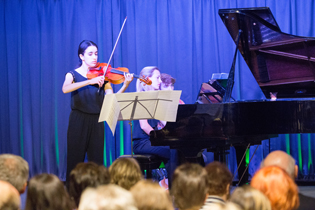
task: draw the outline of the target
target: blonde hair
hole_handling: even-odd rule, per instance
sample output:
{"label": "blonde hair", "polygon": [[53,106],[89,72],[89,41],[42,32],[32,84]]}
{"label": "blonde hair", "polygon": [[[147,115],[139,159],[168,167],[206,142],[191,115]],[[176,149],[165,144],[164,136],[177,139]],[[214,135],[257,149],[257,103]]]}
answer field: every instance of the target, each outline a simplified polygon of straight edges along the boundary
{"label": "blonde hair", "polygon": [[[153,73],[155,70],[160,71],[156,66],[146,66],[148,67],[144,67],[141,71],[139,77],[152,77]],[[141,92],[153,90],[152,86],[150,85],[143,85],[139,79],[137,81],[136,88],[137,92]]]}
{"label": "blonde hair", "polygon": [[159,184],[150,180],[141,180],[131,188],[130,192],[132,193],[135,200],[137,206],[139,210],[152,210],[150,209],[159,210],[170,210],[174,209],[173,206],[171,198],[168,192],[163,189]]}
{"label": "blonde hair", "polygon": [[109,168],[109,171],[111,179],[111,184],[115,184],[128,190],[140,180],[142,179],[142,173],[140,167],[138,163],[135,159],[131,158],[117,158],[112,164]]}
{"label": "blonde hair", "polygon": [[113,210],[137,210],[134,199],[131,193],[128,191],[120,187],[115,185],[110,184],[108,185],[100,186],[96,188],[87,188],[82,194],[79,205],[78,210],[104,210],[108,209]]}
{"label": "blonde hair", "polygon": [[246,186],[239,187],[235,189],[230,198],[230,201],[234,203],[239,205],[243,210],[271,210],[271,205],[269,200],[263,193],[256,189],[248,185],[244,185]]}

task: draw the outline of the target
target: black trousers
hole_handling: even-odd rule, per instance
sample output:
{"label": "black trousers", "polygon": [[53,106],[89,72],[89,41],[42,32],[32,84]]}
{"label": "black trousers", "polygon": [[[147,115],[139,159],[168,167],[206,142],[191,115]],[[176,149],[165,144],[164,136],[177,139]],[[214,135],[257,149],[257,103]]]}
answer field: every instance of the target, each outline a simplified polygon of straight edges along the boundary
{"label": "black trousers", "polygon": [[164,162],[165,166],[166,171],[167,170],[169,181],[169,188],[170,186],[173,173],[178,165],[179,165],[178,154],[177,150],[175,149],[170,149],[169,146],[151,146],[151,143],[149,139],[142,139],[140,140],[135,140],[133,141],[133,145],[134,153],[137,154],[153,154],[158,156],[162,158]]}
{"label": "black trousers", "polygon": [[102,165],[104,164],[103,160],[104,140],[104,123],[98,123],[99,114],[89,114],[81,112],[77,110],[72,110],[70,114],[69,121],[68,131],[67,136],[67,166],[66,181],[68,185],[68,183],[71,170],[74,169],[77,164],[84,161],[86,152],[87,154],[88,160],[96,163]]}

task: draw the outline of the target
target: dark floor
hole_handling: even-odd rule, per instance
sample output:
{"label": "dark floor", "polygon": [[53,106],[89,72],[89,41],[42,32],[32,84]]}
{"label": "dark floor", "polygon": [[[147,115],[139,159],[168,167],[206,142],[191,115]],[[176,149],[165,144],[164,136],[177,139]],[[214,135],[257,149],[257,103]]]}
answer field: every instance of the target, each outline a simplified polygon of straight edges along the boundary
{"label": "dark floor", "polygon": [[307,196],[314,197],[315,197],[315,186],[299,186],[299,189],[300,193],[301,193]]}

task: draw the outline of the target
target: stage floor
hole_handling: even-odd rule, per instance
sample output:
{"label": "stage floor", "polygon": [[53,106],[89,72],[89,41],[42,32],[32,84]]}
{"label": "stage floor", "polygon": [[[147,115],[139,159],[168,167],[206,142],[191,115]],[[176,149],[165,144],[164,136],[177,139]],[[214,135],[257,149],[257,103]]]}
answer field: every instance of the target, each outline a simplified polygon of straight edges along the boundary
{"label": "stage floor", "polygon": [[315,186],[299,186],[299,189],[300,193],[301,193],[307,196],[314,197],[315,197]]}

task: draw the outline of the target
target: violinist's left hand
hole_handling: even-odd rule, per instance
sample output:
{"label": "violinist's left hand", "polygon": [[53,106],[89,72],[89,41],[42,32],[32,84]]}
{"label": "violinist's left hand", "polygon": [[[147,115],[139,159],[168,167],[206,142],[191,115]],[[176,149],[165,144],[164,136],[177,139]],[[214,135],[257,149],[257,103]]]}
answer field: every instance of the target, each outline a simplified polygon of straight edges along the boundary
{"label": "violinist's left hand", "polygon": [[124,73],[125,81],[124,80],[124,85],[129,86],[129,85],[133,79],[133,77],[134,79],[133,74],[127,73],[128,74]]}

